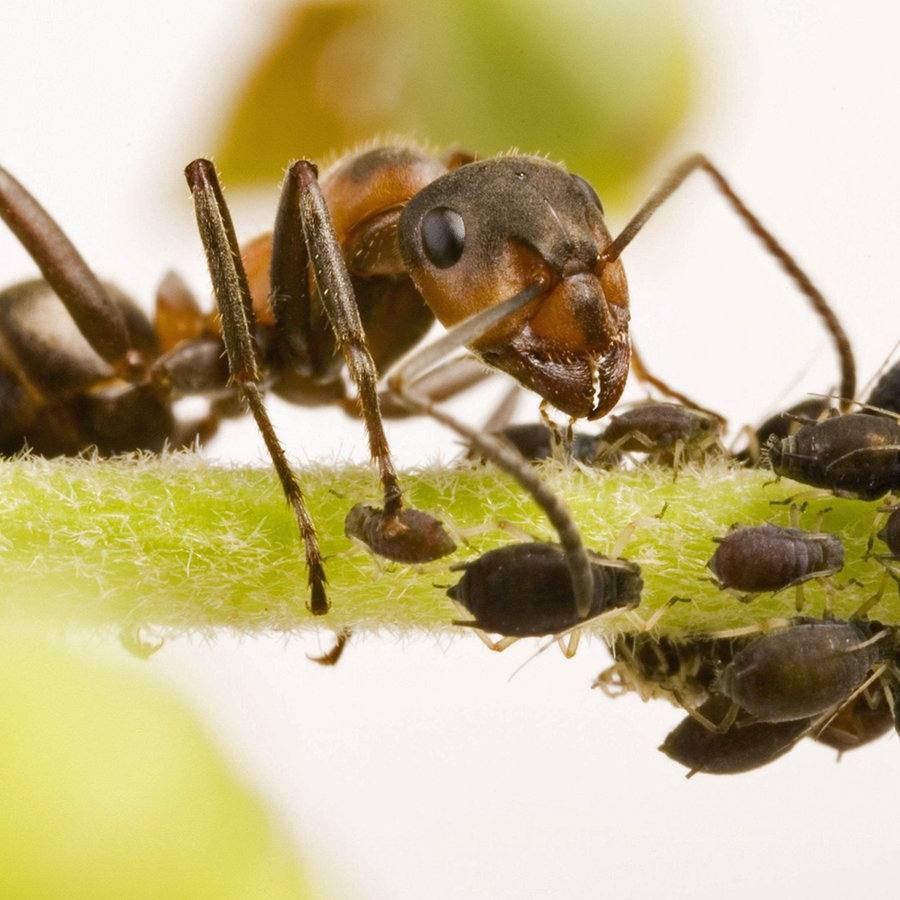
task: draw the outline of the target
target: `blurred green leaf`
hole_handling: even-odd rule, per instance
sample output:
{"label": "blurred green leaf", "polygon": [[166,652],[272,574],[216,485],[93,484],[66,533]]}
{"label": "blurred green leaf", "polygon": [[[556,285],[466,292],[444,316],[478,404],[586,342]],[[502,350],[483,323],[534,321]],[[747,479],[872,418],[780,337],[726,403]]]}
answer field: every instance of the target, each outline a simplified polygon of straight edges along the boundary
{"label": "blurred green leaf", "polygon": [[303,898],[308,896],[291,848],[246,787],[238,782],[190,711],[166,690],[120,669],[104,665],[7,623],[0,634],[0,774],[0,897],[81,900],[160,898]]}
{"label": "blurred green leaf", "polygon": [[694,80],[694,60],[685,25],[676,4],[662,0],[587,2],[583,0],[463,0],[411,4],[398,0],[342,0],[304,3],[288,13],[278,31],[279,38],[251,76],[224,130],[218,160],[228,182],[272,181],[289,160],[301,156],[322,159],[367,140],[398,134],[441,147],[464,147],[484,156],[515,148],[548,154],[594,182],[607,200],[620,197],[657,156],[686,114]]}

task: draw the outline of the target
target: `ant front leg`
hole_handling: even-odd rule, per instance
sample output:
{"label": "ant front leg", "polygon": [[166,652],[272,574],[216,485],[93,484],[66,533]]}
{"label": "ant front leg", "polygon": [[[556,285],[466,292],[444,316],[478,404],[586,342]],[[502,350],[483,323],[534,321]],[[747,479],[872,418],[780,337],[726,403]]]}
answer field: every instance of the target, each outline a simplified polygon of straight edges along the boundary
{"label": "ant front leg", "polygon": [[323,561],[314,525],[306,508],[302,493],[267,413],[259,386],[260,374],[254,344],[254,317],[247,280],[231,218],[223,197],[213,164],[200,158],[187,166],[185,173],[194,199],[197,222],[206,254],[221,321],[231,379],[237,386],[248,405],[266,444],[286,497],[295,514],[305,550],[310,591],[309,609],[315,615],[325,614],[329,607],[325,589],[326,578]]}
{"label": "ant front leg", "polygon": [[351,278],[324,198],[318,183],[316,166],[308,161],[299,161],[290,166],[283,185],[275,229],[271,264],[272,308],[279,329],[301,365],[309,353],[309,270],[311,266],[319,296],[358,393],[358,401],[368,434],[370,454],[378,466],[383,490],[383,510],[361,503],[352,508],[344,522],[347,535],[361,540],[380,556],[402,563],[424,563],[443,557],[456,549],[453,541],[437,519],[418,510],[403,508],[401,489],[383,425],[378,392],[379,377],[363,329]]}
{"label": "ant front leg", "polygon": [[416,385],[425,374],[458,348],[470,344],[508,316],[532,302],[539,293],[538,287],[533,285],[513,296],[481,311],[454,326],[440,338],[408,358],[388,379],[388,386],[400,402],[413,411],[433,418],[461,435],[473,449],[513,477],[534,499],[557,531],[571,581],[574,607],[579,617],[584,618],[589,614],[594,600],[594,576],[591,560],[578,528],[567,506],[538,476],[519,451],[490,434],[474,430],[440,409],[430,398],[417,393]]}

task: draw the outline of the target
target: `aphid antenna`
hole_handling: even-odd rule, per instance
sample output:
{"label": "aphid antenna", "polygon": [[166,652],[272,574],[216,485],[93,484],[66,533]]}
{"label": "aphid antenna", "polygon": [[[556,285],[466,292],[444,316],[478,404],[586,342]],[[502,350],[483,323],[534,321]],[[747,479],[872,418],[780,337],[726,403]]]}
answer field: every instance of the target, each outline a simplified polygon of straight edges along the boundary
{"label": "aphid antenna", "polygon": [[[880,407],[866,402],[862,400],[853,399],[846,401],[849,406],[854,406],[863,411],[867,411],[891,418],[900,422],[900,415],[896,411]],[[835,394],[830,394],[810,393],[809,396],[823,399],[834,400],[844,404],[844,399]],[[815,420],[810,420],[801,416],[791,416],[789,417],[804,424],[814,423],[835,414],[833,411]]]}
{"label": "aphid antenna", "polygon": [[705,637],[715,640],[726,640],[736,638],[746,637],[783,629],[791,626],[796,623],[794,619],[782,617],[776,617],[750,625],[716,631],[708,633]]}

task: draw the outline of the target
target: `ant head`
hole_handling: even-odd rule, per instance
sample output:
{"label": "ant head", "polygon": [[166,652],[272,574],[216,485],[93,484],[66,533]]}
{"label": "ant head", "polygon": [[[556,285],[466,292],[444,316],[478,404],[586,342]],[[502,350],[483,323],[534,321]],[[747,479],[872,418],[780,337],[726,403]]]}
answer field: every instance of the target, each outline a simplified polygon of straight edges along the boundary
{"label": "ant head", "polygon": [[419,291],[443,324],[450,326],[535,284],[542,291],[536,300],[474,341],[472,348],[487,363],[508,373],[570,416],[596,418],[615,405],[625,385],[629,363],[627,284],[619,261],[602,265],[599,258],[610,242],[598,196],[584,180],[541,158],[511,156],[465,164],[432,182],[409,202],[401,217],[398,235],[401,255]]}

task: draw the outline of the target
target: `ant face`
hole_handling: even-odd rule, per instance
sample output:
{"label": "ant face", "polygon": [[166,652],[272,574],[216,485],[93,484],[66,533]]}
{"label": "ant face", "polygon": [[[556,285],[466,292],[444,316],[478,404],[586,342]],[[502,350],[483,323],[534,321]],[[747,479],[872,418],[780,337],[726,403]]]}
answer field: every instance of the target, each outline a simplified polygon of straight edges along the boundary
{"label": "ant face", "polygon": [[622,393],[629,368],[628,297],[624,273],[618,260],[603,267],[599,258],[610,242],[599,200],[584,180],[545,160],[529,157],[507,157],[471,163],[449,172],[418,193],[403,210],[398,231],[400,253],[417,288],[443,325],[452,325],[532,286],[539,286],[540,294],[532,303],[480,337],[472,347],[485,362],[509,374],[573,417],[595,418],[610,410]]}

